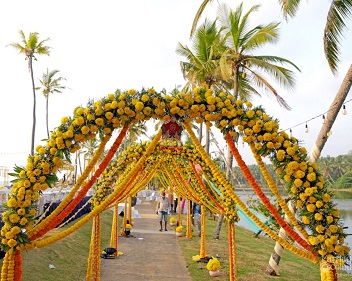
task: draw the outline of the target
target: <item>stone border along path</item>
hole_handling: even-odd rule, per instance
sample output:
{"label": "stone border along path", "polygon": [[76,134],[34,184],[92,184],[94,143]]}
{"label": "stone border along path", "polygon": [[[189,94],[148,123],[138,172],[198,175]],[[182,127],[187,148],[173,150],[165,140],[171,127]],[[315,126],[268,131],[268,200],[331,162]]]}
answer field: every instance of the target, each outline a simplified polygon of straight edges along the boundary
{"label": "stone border along path", "polygon": [[134,226],[131,233],[134,237],[130,238],[119,236],[118,241],[118,250],[124,254],[112,259],[101,259],[101,281],[123,280],[134,281],[154,281],[158,280],[173,281],[193,281],[188,271],[179,246],[177,243],[174,228],[168,225],[168,231],[159,231],[160,227],[158,217],[155,212],[155,207],[149,202],[143,202],[137,205],[133,208],[137,209],[141,218],[134,218]]}

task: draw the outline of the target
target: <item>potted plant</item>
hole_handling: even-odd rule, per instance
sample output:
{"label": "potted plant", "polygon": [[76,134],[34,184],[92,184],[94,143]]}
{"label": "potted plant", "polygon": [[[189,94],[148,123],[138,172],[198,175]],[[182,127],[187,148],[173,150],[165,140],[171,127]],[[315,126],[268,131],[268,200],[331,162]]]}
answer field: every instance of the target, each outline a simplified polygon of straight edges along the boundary
{"label": "potted plant", "polygon": [[177,228],[176,226],[175,232],[176,236],[181,237],[183,233],[183,226],[178,226]]}
{"label": "potted plant", "polygon": [[212,257],[208,262],[206,268],[208,269],[209,273],[209,275],[215,277],[215,276],[219,276],[220,272],[219,270],[221,266],[220,263],[220,261],[216,258]]}
{"label": "potted plant", "polygon": [[170,226],[175,226],[176,224],[176,219],[172,217],[170,219]]}

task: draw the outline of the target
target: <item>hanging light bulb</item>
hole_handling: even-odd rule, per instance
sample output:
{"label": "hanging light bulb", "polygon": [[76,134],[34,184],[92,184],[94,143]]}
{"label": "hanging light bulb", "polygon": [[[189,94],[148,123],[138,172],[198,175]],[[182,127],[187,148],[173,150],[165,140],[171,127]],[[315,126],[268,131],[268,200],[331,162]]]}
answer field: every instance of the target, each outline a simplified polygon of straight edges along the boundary
{"label": "hanging light bulb", "polygon": [[309,131],[307,123],[305,126],[305,132],[308,133]]}
{"label": "hanging light bulb", "polygon": [[292,137],[292,129],[290,129],[290,137]]}
{"label": "hanging light bulb", "polygon": [[325,122],[325,115],[322,115],[323,121],[323,125]]}
{"label": "hanging light bulb", "polygon": [[342,114],[345,115],[347,114],[347,112],[345,104],[343,106]]}
{"label": "hanging light bulb", "polygon": [[332,131],[330,130],[331,131],[327,132],[327,137],[330,137],[332,135]]}

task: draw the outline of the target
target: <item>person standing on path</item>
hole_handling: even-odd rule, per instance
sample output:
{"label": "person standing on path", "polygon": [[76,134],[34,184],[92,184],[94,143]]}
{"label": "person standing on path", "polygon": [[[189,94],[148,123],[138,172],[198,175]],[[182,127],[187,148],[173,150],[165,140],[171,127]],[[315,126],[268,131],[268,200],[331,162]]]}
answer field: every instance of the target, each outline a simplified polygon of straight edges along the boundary
{"label": "person standing on path", "polygon": [[195,219],[197,226],[198,235],[200,238],[201,234],[201,206],[198,204],[194,202],[193,201],[192,213]]}
{"label": "person standing on path", "polygon": [[165,191],[162,191],[161,196],[158,200],[157,207],[157,212],[155,213],[159,214],[160,230],[158,231],[163,231],[162,222],[164,219],[164,227],[165,231],[167,231],[167,215],[170,208],[170,203],[169,199],[165,196]]}

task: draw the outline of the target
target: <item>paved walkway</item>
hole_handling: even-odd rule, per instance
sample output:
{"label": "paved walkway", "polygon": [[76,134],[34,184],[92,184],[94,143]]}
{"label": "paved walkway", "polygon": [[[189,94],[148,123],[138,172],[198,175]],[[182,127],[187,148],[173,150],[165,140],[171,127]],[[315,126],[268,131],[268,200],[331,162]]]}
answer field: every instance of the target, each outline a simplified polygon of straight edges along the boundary
{"label": "paved walkway", "polygon": [[169,226],[167,231],[159,232],[160,227],[158,217],[155,212],[155,208],[150,202],[143,202],[133,207],[139,211],[141,218],[135,218],[132,233],[133,237],[128,238],[124,237],[119,237],[118,242],[118,250],[124,254],[112,259],[101,259],[101,281],[123,280],[136,281],[153,281],[157,280],[188,281],[192,280],[188,271],[180,249],[177,243],[174,228]]}

